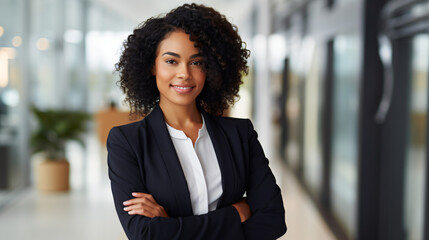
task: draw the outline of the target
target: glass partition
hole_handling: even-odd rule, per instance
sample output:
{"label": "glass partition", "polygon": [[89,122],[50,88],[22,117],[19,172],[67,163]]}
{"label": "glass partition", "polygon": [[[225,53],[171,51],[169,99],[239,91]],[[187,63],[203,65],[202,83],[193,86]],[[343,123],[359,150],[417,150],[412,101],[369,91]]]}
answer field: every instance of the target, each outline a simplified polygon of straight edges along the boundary
{"label": "glass partition", "polygon": [[[1,0],[0,15],[0,207],[10,200],[15,190],[23,189],[31,184],[31,159],[29,145],[29,137],[35,125],[29,108],[32,104],[42,109],[53,108],[61,108],[85,110],[90,112],[94,112],[103,107],[102,97],[106,96],[120,103],[124,98],[116,84],[117,76],[113,75],[114,63],[113,59],[117,61],[121,43],[125,39],[124,30],[131,32],[134,26],[130,20],[125,17],[118,15],[96,1],[78,0]],[[87,59],[89,54],[99,56],[98,61],[109,59],[108,67],[96,68],[89,68]],[[84,154],[79,151],[80,158],[71,160],[72,170],[72,183],[74,170],[83,171],[86,164]],[[100,37],[88,39],[92,32],[101,32]],[[116,89],[114,94],[111,93],[109,87]],[[101,47],[88,49],[96,44]]]}
{"label": "glass partition", "polygon": [[322,188],[322,154],[321,150],[322,132],[321,122],[322,116],[322,85],[319,73],[320,69],[320,50],[313,39],[307,39],[304,44],[306,51],[302,52],[305,57],[306,76],[305,91],[305,108],[304,131],[304,148],[303,155],[304,173],[304,178],[310,189],[315,196],[320,196],[320,192]]}
{"label": "glass partition", "polygon": [[22,126],[24,121],[21,115],[23,106],[23,102],[25,91],[23,62],[27,56],[23,51],[23,45],[28,42],[24,35],[23,18],[24,20],[23,1],[18,0],[16,1],[3,1],[0,11],[0,206],[10,193],[26,184],[27,179],[25,166],[26,162],[25,155],[21,150],[23,138],[23,130]]}
{"label": "glass partition", "polygon": [[302,57],[301,52],[302,48],[297,38],[290,44],[291,53],[290,51],[290,67],[288,89],[288,97],[286,101],[286,112],[288,120],[288,132],[286,148],[286,159],[291,168],[299,173],[302,166],[302,143],[303,133],[302,133],[304,98],[303,94],[304,84],[302,69]]}
{"label": "glass partition", "polygon": [[355,236],[356,215],[357,201],[357,164],[359,104],[359,83],[360,61],[360,41],[357,35],[350,34],[337,36],[334,40],[333,106],[332,131],[332,166],[331,187],[332,205],[334,213],[339,219],[351,236]]}
{"label": "glass partition", "polygon": [[409,119],[408,132],[409,136],[407,148],[407,154],[405,162],[405,180],[404,211],[405,215],[404,224],[406,235],[406,239],[423,239],[423,227],[425,203],[425,183],[426,175],[425,171],[427,162],[427,141],[426,137],[427,129],[428,99],[429,63],[429,34],[420,34],[413,37],[411,42],[412,46],[412,50],[410,62],[411,72],[410,80],[411,86],[409,113]]}

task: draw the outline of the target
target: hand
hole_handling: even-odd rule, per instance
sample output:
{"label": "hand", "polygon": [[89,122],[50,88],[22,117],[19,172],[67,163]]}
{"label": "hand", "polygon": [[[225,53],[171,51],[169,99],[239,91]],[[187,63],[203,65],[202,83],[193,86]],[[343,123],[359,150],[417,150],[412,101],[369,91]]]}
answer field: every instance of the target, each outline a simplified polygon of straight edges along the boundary
{"label": "hand", "polygon": [[250,208],[248,204],[245,200],[245,198],[242,199],[242,200],[236,203],[232,204],[233,208],[234,206],[238,212],[240,216],[241,222],[242,223],[249,219],[251,216],[251,212]]}
{"label": "hand", "polygon": [[145,216],[150,218],[157,217],[168,217],[168,215],[164,209],[164,207],[158,204],[155,200],[152,195],[144,193],[139,193],[135,192],[131,194],[135,197],[135,198],[128,200],[123,203],[126,207],[123,209],[129,213],[127,214],[134,215],[140,215]]}

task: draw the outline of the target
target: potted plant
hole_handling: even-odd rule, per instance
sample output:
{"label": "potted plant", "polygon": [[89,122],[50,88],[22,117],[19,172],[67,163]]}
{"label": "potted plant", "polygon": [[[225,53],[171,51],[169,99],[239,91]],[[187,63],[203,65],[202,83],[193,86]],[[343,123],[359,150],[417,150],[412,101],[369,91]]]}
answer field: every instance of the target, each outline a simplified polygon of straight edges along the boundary
{"label": "potted plant", "polygon": [[44,160],[37,164],[35,168],[36,188],[40,191],[44,192],[61,191],[69,191],[69,177],[70,167],[65,155],[65,142],[72,140],[77,141],[83,145],[82,133],[86,131],[86,122],[90,119],[90,115],[84,112],[64,110],[52,110],[42,111],[32,106],[32,110],[37,120],[38,126],[32,134],[30,141],[33,153],[43,152]]}

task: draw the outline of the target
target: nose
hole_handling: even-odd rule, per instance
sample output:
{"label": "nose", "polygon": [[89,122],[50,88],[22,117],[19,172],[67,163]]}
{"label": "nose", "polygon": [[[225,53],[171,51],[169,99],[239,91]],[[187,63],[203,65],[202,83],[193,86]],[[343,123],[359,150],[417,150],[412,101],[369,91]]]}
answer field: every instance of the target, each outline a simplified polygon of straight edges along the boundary
{"label": "nose", "polygon": [[177,73],[176,76],[181,79],[188,79],[190,76],[189,70],[187,65],[186,64],[182,64],[179,68]]}

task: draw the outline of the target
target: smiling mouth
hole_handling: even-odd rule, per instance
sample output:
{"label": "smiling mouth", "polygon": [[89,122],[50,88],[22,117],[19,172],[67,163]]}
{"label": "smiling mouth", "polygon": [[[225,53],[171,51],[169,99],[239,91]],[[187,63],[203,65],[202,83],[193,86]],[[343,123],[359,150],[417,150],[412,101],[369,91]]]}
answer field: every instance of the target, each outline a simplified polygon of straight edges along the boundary
{"label": "smiling mouth", "polygon": [[171,86],[176,92],[183,93],[187,93],[191,92],[194,87],[195,86],[183,86],[171,85]]}
{"label": "smiling mouth", "polygon": [[184,90],[194,88],[192,87],[185,87],[175,86],[173,85],[174,88],[176,88]]}

